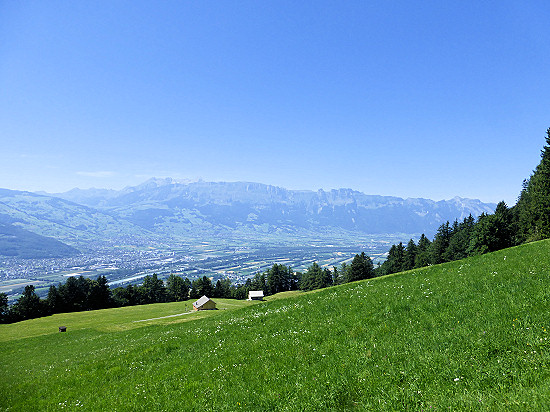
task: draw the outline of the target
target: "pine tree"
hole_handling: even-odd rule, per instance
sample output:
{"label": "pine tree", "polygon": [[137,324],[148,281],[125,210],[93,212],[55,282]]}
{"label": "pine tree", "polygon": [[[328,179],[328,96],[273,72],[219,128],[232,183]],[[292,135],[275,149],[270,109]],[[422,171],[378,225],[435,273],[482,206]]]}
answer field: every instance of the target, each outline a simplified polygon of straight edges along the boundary
{"label": "pine tree", "polygon": [[188,300],[189,291],[190,287],[189,286],[182,277],[172,274],[171,273],[167,280],[166,284],[167,299],[174,302]]}
{"label": "pine tree", "polygon": [[541,152],[541,161],[525,184],[517,204],[519,210],[520,228],[528,241],[543,239],[550,237],[550,128],[547,129],[546,143]]}
{"label": "pine tree", "polygon": [[2,292],[1,294],[0,292],[0,323],[6,323],[7,321],[9,310],[8,302],[8,298],[6,293]]}
{"label": "pine tree", "polygon": [[449,244],[443,255],[444,260],[449,261],[462,259],[468,257],[468,249],[473,229],[475,225],[475,220],[471,214],[460,224],[455,220],[451,233]]}
{"label": "pine tree", "polygon": [[[197,299],[203,296],[203,295],[209,297],[213,296],[213,288],[211,280],[208,277],[204,276],[201,278],[197,279],[192,282],[192,288],[190,292],[190,297],[193,299]],[[259,276],[259,274],[256,275]]]}
{"label": "pine tree", "polygon": [[425,267],[431,264],[431,258],[430,254],[431,244],[430,240],[423,234],[422,234],[419,240],[417,247],[417,254],[415,260],[415,268]]}
{"label": "pine tree", "polygon": [[11,310],[15,316],[15,319],[19,320],[30,319],[36,318],[44,315],[46,307],[45,303],[39,298],[35,291],[34,285],[27,285],[24,290],[23,294],[16,302],[12,307]]}
{"label": "pine tree", "polygon": [[434,264],[438,264],[447,261],[444,254],[449,245],[450,239],[452,234],[450,225],[448,221],[439,227],[434,240],[431,245],[431,262]]}
{"label": "pine tree", "polygon": [[87,309],[100,309],[107,308],[112,306],[112,294],[108,284],[108,281],[106,277],[100,275],[95,281],[91,281],[90,284],[89,293],[87,299],[88,303],[87,305]]}
{"label": "pine tree", "polygon": [[409,270],[413,269],[415,265],[415,261],[417,254],[417,247],[413,239],[410,239],[405,250],[404,255],[403,266],[402,270]]}
{"label": "pine tree", "polygon": [[512,230],[513,219],[511,211],[507,208],[506,204],[502,200],[497,206],[495,213],[491,215],[482,214],[473,229],[468,250],[469,255],[481,254],[495,251],[512,246],[514,239],[514,234]]}
{"label": "pine tree", "polygon": [[48,293],[46,300],[46,304],[48,307],[48,311],[53,314],[54,313],[59,313],[61,309],[62,305],[62,299],[60,294],[56,286],[52,284],[49,288]]}
{"label": "pine tree", "polygon": [[347,277],[346,281],[350,282],[374,277],[374,267],[371,259],[363,252],[360,254],[356,254],[353,260],[347,273]]}
{"label": "pine tree", "polygon": [[266,278],[266,282],[267,294],[273,294],[278,293],[284,291],[290,290],[291,286],[291,268],[283,265],[275,264],[267,271]]}
{"label": "pine tree", "polygon": [[160,280],[155,272],[153,275],[149,275],[145,276],[141,289],[143,292],[146,302],[147,303],[157,303],[166,301],[166,289],[161,278]]}

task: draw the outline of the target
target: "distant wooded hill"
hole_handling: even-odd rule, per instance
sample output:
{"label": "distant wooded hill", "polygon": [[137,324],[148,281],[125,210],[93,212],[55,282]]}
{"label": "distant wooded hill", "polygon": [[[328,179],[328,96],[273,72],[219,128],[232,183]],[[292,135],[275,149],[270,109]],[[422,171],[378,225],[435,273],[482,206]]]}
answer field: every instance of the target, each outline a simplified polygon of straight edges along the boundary
{"label": "distant wooded hill", "polygon": [[60,257],[64,257],[76,254],[78,250],[52,238],[45,237],[13,225],[0,222],[0,255],[24,258],[37,258]]}
{"label": "distant wooded hill", "polygon": [[127,243],[138,243],[153,239],[174,240],[196,236],[282,235],[291,234],[313,236],[317,233],[343,232],[368,234],[419,233],[433,234],[443,222],[463,219],[470,214],[476,217],[483,213],[492,213],[497,205],[476,200],[457,198],[441,201],[422,199],[404,199],[396,197],[369,195],[349,189],[309,191],[296,191],[258,183],[238,182],[208,182],[180,183],[169,179],[152,179],[138,186],[126,188],[120,191],[97,189],[82,190],[76,189],[60,194],[35,193],[0,190],[0,215],[22,228],[75,246],[93,240],[115,240]]}

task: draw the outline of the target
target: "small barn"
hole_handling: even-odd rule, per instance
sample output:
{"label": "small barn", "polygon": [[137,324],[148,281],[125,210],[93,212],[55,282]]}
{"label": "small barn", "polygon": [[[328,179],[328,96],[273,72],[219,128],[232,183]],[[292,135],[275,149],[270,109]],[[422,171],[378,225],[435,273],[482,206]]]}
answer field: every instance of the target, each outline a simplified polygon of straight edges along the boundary
{"label": "small barn", "polygon": [[212,310],[216,309],[216,303],[205,295],[202,296],[202,297],[193,303],[193,309],[196,310]]}
{"label": "small barn", "polygon": [[261,291],[249,291],[248,301],[255,300],[263,300],[264,296],[264,295],[263,291],[259,290]]}

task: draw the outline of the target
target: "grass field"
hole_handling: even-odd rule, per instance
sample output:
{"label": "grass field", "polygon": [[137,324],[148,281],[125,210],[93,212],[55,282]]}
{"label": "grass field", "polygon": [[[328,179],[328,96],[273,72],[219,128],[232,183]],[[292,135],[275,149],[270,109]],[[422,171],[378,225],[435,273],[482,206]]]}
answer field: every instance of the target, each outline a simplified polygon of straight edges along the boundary
{"label": "grass field", "polygon": [[[0,409],[17,411],[36,410],[182,411],[286,410],[290,411],[351,410],[423,411],[461,410],[550,411],[550,242],[544,241],[469,259],[309,293],[286,293],[262,303],[238,302],[246,307],[140,322],[133,321],[186,312],[189,304],[165,304],[54,316],[0,327]],[[68,333],[56,332],[61,323],[68,327]]]}

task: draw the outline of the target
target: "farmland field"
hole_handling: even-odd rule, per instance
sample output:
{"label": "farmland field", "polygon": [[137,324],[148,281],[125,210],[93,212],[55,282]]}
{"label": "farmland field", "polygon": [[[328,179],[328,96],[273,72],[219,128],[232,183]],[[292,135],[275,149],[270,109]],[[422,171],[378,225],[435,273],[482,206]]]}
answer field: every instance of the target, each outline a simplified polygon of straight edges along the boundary
{"label": "farmland field", "polygon": [[[190,241],[177,247],[149,248],[114,247],[100,249],[68,258],[36,259],[0,258],[0,281],[8,285],[2,291],[7,292],[9,301],[14,302],[20,295],[27,284],[35,284],[37,294],[44,299],[50,286],[65,282],[69,276],[76,276],[80,275],[94,279],[104,274],[112,287],[124,286],[141,283],[146,275],[156,274],[163,280],[173,273],[191,280],[205,276],[215,280],[229,278],[234,284],[243,283],[258,272],[266,271],[276,263],[290,266],[296,271],[305,271],[314,261],[323,267],[338,266],[342,263],[351,261],[355,254],[364,251],[377,263],[381,263],[385,258],[389,242],[407,239],[409,235],[365,235],[352,239],[333,238],[321,240],[287,239],[288,245],[266,244],[250,240],[229,242],[222,239],[206,242]],[[12,279],[23,279],[21,283]]]}
{"label": "farmland field", "polygon": [[[307,293],[294,292],[272,297],[266,302],[241,302],[244,306],[202,314],[138,322],[133,321],[186,312],[190,302],[61,315],[1,326],[0,367],[3,374],[0,386],[0,407],[4,410],[116,410],[120,411],[177,410],[389,410],[496,410],[517,411],[550,409],[550,242],[543,241],[468,259]],[[57,333],[60,322],[67,323],[67,333]]]}

